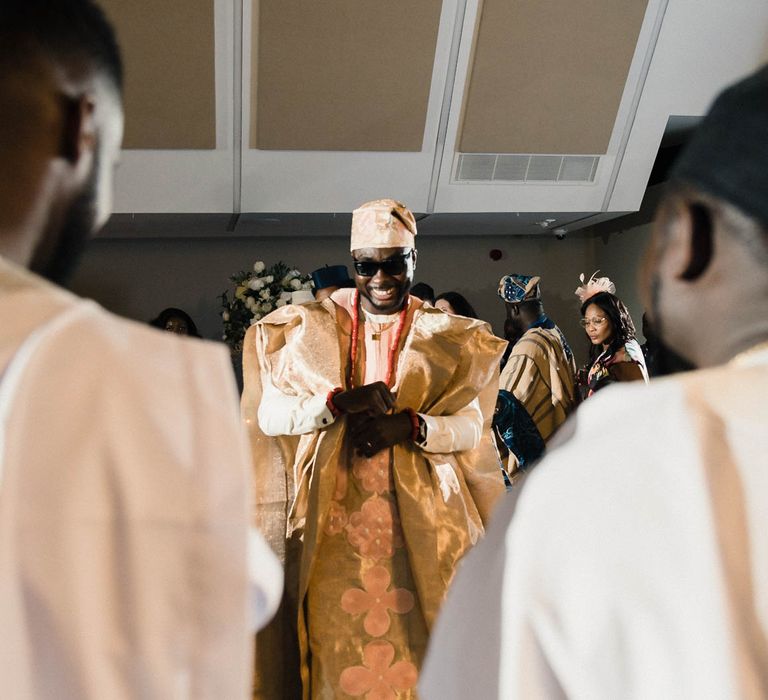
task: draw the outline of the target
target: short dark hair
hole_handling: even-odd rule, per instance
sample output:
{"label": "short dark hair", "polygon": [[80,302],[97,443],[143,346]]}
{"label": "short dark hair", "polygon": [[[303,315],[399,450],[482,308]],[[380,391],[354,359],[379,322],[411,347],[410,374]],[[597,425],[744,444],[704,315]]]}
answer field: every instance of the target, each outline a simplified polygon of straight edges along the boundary
{"label": "short dark hair", "polygon": [[183,320],[187,323],[188,335],[195,337],[201,337],[196,325],[190,316],[186,312],[181,309],[173,307],[168,307],[160,312],[157,317],[149,321],[149,324],[160,329],[165,329],[168,320],[175,317]]}
{"label": "short dark hair", "polygon": [[540,317],[544,312],[543,302],[539,299],[529,299],[518,302],[513,302],[505,301],[505,305],[509,314],[510,307],[517,307],[517,310],[529,317]]}
{"label": "short dark hair", "polygon": [[430,303],[434,305],[435,299],[435,295],[434,290],[428,283],[420,282],[413,285],[410,290],[410,294]]}
{"label": "short dark hair", "polygon": [[457,292],[450,291],[442,293],[436,297],[435,302],[442,299],[448,302],[454,310],[456,314],[470,318],[477,319],[478,317],[477,313],[467,299]]}
{"label": "short dark hair", "polygon": [[519,306],[521,310],[530,315],[540,316],[543,312],[543,302],[539,299],[530,299],[519,302]]}
{"label": "short dark hair", "polygon": [[118,93],[122,93],[123,79],[123,68],[119,48],[113,27],[100,7],[91,0],[1,0],[0,5],[0,44],[16,44],[19,40],[29,39],[54,61],[63,64],[85,60],[108,77]]}
{"label": "short dark hair", "polygon": [[[636,339],[636,332],[633,321],[627,308],[620,299],[610,292],[599,292],[583,302],[580,309],[581,317],[585,316],[586,310],[590,305],[595,304],[600,308],[609,320],[614,331],[609,343],[609,350],[612,354],[624,346],[629,340]],[[597,355],[603,351],[601,347],[590,346],[590,360],[594,360]]]}

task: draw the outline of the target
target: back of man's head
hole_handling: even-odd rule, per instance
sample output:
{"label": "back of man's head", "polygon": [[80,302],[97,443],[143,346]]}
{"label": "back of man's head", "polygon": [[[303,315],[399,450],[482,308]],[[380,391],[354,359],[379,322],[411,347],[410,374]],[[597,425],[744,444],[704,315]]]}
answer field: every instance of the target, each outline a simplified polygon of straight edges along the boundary
{"label": "back of man's head", "polygon": [[14,48],[25,47],[28,51],[34,46],[59,68],[68,71],[94,70],[106,76],[118,92],[122,91],[123,72],[120,54],[114,32],[103,12],[92,0],[3,0],[0,6],[0,55],[3,61],[3,70],[12,69],[11,61]]}
{"label": "back of man's head", "polygon": [[[659,210],[653,238],[646,258],[641,285],[651,320],[663,343],[697,367],[721,363],[768,334],[768,156],[768,66],[720,93],[674,166],[671,181]],[[717,333],[712,333],[712,319],[717,319]]]}
{"label": "back of man's head", "polygon": [[430,304],[434,305],[435,301],[435,293],[433,287],[428,284],[423,282],[420,282],[413,285],[410,290],[410,294],[430,303]]}
{"label": "back of man's head", "polygon": [[725,90],[716,100],[674,166],[672,173],[674,181],[691,185],[706,193],[731,204],[768,228],[768,115],[768,65],[742,81]]}
{"label": "back of man's head", "polygon": [[534,299],[521,302],[519,306],[522,313],[523,313],[529,318],[533,319],[534,321],[544,313],[544,307],[541,299]]}
{"label": "back of man's head", "polygon": [[122,65],[114,31],[99,7],[90,0],[1,0],[0,5],[0,207],[0,253],[58,282],[65,281],[88,237],[105,222],[112,208],[112,168],[119,154],[122,132]]}

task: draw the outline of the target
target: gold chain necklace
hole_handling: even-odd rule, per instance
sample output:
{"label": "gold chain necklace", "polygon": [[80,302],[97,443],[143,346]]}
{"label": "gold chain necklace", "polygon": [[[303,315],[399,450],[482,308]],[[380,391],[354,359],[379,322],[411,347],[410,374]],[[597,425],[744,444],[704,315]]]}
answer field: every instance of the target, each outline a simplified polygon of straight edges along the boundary
{"label": "gold chain necklace", "polygon": [[394,326],[398,319],[396,318],[395,320],[382,324],[372,321],[365,320],[366,325],[370,324],[373,328],[371,337],[373,341],[380,341],[382,336],[383,332]]}

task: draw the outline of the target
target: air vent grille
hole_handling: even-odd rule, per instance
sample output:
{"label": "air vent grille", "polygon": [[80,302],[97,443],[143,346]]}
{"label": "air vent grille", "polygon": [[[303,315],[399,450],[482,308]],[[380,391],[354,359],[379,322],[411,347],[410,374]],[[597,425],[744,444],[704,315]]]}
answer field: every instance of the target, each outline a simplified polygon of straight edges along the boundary
{"label": "air vent grille", "polygon": [[594,181],[600,157],[589,155],[490,154],[458,153],[455,178],[457,182],[512,182],[516,183],[535,182],[544,182],[570,184],[577,183],[590,183]]}

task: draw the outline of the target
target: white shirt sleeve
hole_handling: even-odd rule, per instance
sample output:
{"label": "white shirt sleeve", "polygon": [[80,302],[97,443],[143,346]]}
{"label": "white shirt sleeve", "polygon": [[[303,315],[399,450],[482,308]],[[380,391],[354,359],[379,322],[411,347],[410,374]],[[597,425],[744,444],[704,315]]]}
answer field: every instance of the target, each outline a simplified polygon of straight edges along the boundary
{"label": "white shirt sleeve", "polygon": [[333,423],[335,419],[333,415],[326,405],[327,395],[290,396],[282,393],[267,378],[262,376],[263,390],[262,397],[258,410],[258,421],[260,429],[268,436],[289,435],[298,435],[307,433],[327,427]]}
{"label": "white shirt sleeve", "polygon": [[427,440],[419,447],[426,452],[441,453],[457,452],[475,448],[480,442],[483,425],[483,418],[478,399],[476,398],[453,415],[443,416],[432,416],[420,414],[427,426]]}
{"label": "white shirt sleeve", "polygon": [[[268,436],[304,434],[327,427],[336,420],[326,404],[327,395],[291,396],[281,393],[266,377],[262,377],[263,391],[258,411],[258,420],[261,430]],[[475,448],[479,444],[482,432],[483,420],[478,401],[476,398],[452,416],[432,416],[420,414],[427,426],[427,438],[421,449],[428,452],[441,453],[457,452]]]}
{"label": "white shirt sleeve", "polygon": [[248,562],[250,593],[250,625],[253,632],[263,628],[276,612],[281,600],[283,588],[283,570],[277,558],[261,534],[251,527],[249,534],[248,547]]}

